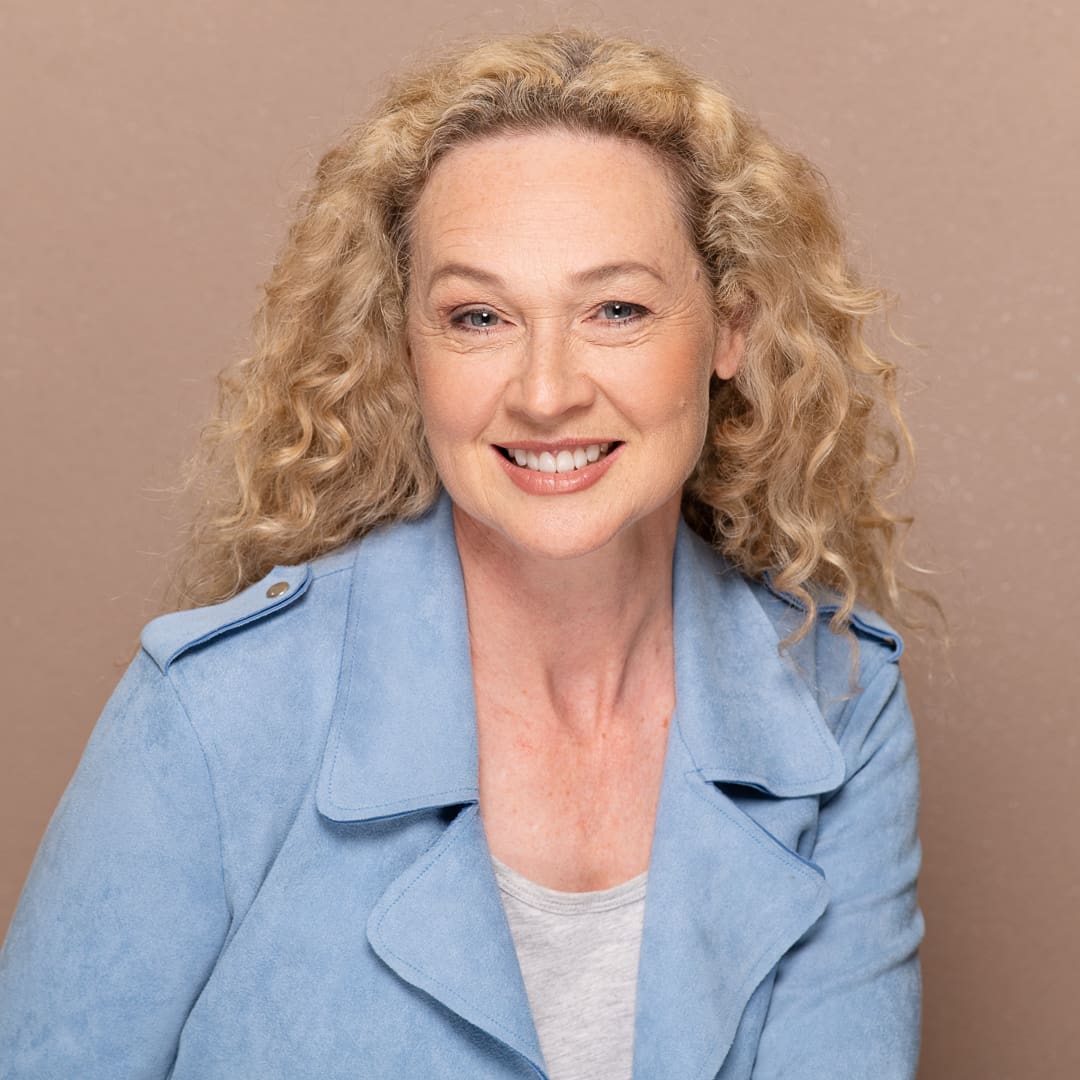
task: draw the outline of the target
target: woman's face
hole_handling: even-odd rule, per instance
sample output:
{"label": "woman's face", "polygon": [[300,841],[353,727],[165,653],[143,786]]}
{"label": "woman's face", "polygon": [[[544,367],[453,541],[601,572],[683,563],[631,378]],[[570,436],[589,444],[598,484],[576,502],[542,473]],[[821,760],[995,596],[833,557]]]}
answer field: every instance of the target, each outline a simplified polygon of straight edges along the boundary
{"label": "woman's face", "polygon": [[652,516],[677,513],[678,498],[704,444],[711,373],[728,379],[735,371],[742,338],[714,325],[706,274],[680,220],[664,167],[648,149],[633,142],[554,131],[497,137],[456,148],[439,161],[420,196],[412,239],[407,331],[410,361],[417,378],[427,435],[438,472],[456,506],[478,526],[535,555],[564,558],[595,551],[629,528],[644,527]]}

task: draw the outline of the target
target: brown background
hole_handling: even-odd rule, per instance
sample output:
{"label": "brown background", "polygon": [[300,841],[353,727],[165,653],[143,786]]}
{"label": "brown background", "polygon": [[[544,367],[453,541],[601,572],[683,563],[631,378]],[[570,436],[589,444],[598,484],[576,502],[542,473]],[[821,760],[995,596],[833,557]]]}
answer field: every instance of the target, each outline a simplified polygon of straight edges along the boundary
{"label": "brown background", "polygon": [[925,1079],[1079,1077],[1080,820],[1076,715],[1080,668],[1074,636],[1076,534],[1078,205],[1076,56],[1080,50],[1080,4],[1016,0],[767,3],[756,0],[484,5],[405,0],[374,6],[351,0],[190,0],[134,5],[112,0],[6,0],[0,19],[0,206],[0,365],[4,711],[0,731],[0,927],[6,925],[40,836],[141,625],[156,613],[177,515],[163,495],[212,400],[212,373],[243,350],[248,320],[298,186],[347,119],[366,108],[385,73],[446,36],[548,25],[555,16],[664,42],[723,82],[777,134],[807,152],[831,178],[849,220],[861,267],[902,296],[896,327],[923,347],[898,353],[913,373],[908,413],[921,453],[912,554],[946,572],[936,582],[954,623],[952,654],[911,643],[905,664],[919,726],[923,764]]}

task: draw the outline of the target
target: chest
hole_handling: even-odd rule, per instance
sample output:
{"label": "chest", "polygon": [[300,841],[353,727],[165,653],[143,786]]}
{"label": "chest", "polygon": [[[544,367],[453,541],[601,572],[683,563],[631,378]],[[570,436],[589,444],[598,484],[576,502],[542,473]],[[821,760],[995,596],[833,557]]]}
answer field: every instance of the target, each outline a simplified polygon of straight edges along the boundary
{"label": "chest", "polygon": [[498,858],[536,883],[564,891],[586,891],[607,888],[639,875],[648,865],[669,729],[668,717],[618,732],[601,733],[586,740],[527,722],[515,722],[478,708],[479,806],[489,849]]}

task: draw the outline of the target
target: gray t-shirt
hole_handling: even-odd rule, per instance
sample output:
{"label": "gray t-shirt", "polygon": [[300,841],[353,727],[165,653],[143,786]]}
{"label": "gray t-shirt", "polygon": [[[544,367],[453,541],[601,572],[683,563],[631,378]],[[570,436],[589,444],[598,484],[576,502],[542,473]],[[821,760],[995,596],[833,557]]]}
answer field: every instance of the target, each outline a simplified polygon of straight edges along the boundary
{"label": "gray t-shirt", "polygon": [[608,889],[586,892],[567,892],[544,887],[523,876],[492,856],[494,866],[547,1071],[552,1080],[627,1080],[631,1079],[637,973],[648,872]]}

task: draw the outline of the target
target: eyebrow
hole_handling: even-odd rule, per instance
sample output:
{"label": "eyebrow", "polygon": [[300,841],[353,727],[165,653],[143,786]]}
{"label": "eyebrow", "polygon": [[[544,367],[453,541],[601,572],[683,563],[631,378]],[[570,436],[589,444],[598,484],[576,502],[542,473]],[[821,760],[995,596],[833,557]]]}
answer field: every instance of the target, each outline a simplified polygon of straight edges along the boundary
{"label": "eyebrow", "polygon": [[[663,284],[667,284],[665,278],[654,268],[644,263],[633,261],[624,261],[604,264],[570,274],[570,283],[577,286],[603,282],[622,276],[637,273],[645,273]],[[441,265],[435,269],[428,280],[428,289],[432,288],[438,281],[448,277],[459,277],[475,281],[481,284],[493,287],[501,287],[505,284],[497,274],[464,263],[452,262]]]}

